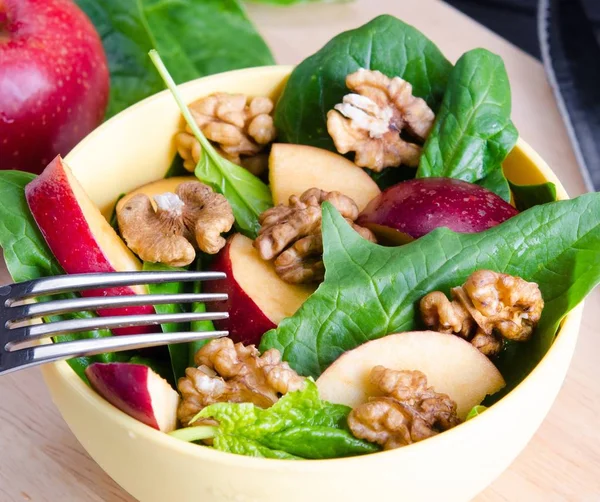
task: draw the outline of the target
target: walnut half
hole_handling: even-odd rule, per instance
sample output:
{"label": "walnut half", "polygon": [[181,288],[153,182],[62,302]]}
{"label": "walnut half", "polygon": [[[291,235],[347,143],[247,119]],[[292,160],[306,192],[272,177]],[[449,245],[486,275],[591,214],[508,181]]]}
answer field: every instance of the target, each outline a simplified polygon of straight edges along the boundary
{"label": "walnut half", "polygon": [[216,193],[209,187],[199,182],[190,181],[179,184],[174,194],[169,192],[154,196],[156,207],[155,211],[148,196],[144,194],[135,195],[117,210],[117,218],[120,232],[128,247],[138,255],[142,260],[153,263],[162,263],[172,266],[185,266],[193,261],[198,248],[209,254],[216,254],[226,243],[221,234],[230,230],[234,222],[234,216],[230,205],[224,196]]}
{"label": "walnut half", "polygon": [[529,340],[535,327],[540,319],[544,303],[538,284],[526,281],[521,278],[488,270],[478,270],[470,275],[464,284],[451,290],[452,302],[440,291],[431,292],[420,300],[420,309],[423,321],[430,328],[440,332],[456,334],[468,340],[483,353],[489,356],[497,355],[503,347],[503,339],[520,342]]}
{"label": "walnut half", "polygon": [[212,341],[200,349],[195,356],[196,367],[186,368],[186,376],[179,379],[178,388],[183,398],[178,409],[178,419],[186,427],[192,418],[205,407],[216,402],[233,402],[237,403],[250,402],[262,408],[267,408],[274,404],[282,394],[301,389],[304,385],[305,379],[292,370],[286,362],[282,362],[280,353],[275,349],[268,350],[261,356],[258,350],[253,345],[245,346],[240,343],[234,344],[230,338],[221,338]]}
{"label": "walnut half", "polygon": [[330,202],[363,238],[375,242],[375,236],[371,231],[353,223],[359,213],[358,208],[352,199],[338,192],[327,192],[314,187],[306,191],[300,196],[292,195],[289,200],[289,205],[280,204],[264,212],[260,217],[261,228],[254,242],[254,246],[264,260],[274,260],[275,271],[285,281],[291,283],[304,283],[321,281],[324,276],[324,267],[322,258],[323,248],[321,233],[321,206],[324,201]]}
{"label": "walnut half", "polygon": [[[273,141],[276,135],[272,114],[274,107],[272,100],[266,97],[249,98],[242,94],[216,93],[196,100],[189,105],[192,116],[206,138],[214,144],[220,155],[237,164],[243,166],[257,176],[267,168],[267,157],[258,153]],[[174,138],[179,153],[184,160],[184,167],[189,171],[194,171],[201,154],[201,146],[192,133],[188,125],[186,130],[178,133]]]}
{"label": "walnut half", "polygon": [[382,366],[375,366],[369,376],[370,381],[381,395],[371,398],[351,411],[348,417],[348,425],[354,436],[382,445],[386,449],[392,449],[423,440],[458,425],[460,421],[456,414],[457,404],[445,394],[436,393],[431,387],[427,387],[427,377],[420,371],[398,371],[387,369]]}
{"label": "walnut half", "polygon": [[343,154],[355,152],[355,162],[358,166],[368,168],[378,172],[387,167],[395,167],[401,164],[413,167],[418,165],[421,154],[420,146],[401,137],[401,132],[405,131],[413,138],[421,143],[427,138],[435,117],[433,112],[423,99],[413,96],[411,84],[399,77],[389,78],[378,71],[360,69],[346,77],[346,85],[352,92],[344,97],[342,102],[327,113],[327,129],[338,151]]}

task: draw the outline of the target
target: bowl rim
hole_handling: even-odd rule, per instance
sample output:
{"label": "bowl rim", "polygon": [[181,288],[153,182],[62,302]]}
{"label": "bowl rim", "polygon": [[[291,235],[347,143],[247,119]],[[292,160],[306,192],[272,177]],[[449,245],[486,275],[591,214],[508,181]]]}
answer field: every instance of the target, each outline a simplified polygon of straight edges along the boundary
{"label": "bowl rim", "polygon": [[[340,464],[375,462],[388,457],[422,450],[442,448],[444,443],[455,443],[454,438],[461,434],[468,434],[469,428],[478,425],[483,427],[505,408],[509,407],[511,402],[519,399],[519,395],[535,383],[538,373],[543,372],[558,351],[573,338],[577,339],[583,308],[583,301],[564,317],[560,329],[548,351],[527,376],[505,396],[479,416],[477,421],[469,421],[424,441],[411,444],[402,448],[358,456],[317,460],[305,459],[295,462],[286,460],[244,456],[202,447],[170,436],[138,421],[115,407],[92,390],[71,368],[64,360],[42,366],[42,372],[46,381],[54,377],[62,385],[66,386],[117,426],[126,429],[130,434],[154,443],[161,448],[169,448],[189,457],[242,468],[263,468],[299,472],[324,471],[339,472]],[[156,100],[163,99],[170,94],[167,89],[148,97],[129,107],[108,120],[83,139],[65,158],[67,163],[70,155],[86,147],[86,143],[117,121]],[[224,78],[259,72],[280,74],[284,82],[294,65],[273,65],[271,66],[239,69],[193,80],[180,85],[182,90],[196,85],[198,81],[218,80]],[[556,184],[558,198],[569,198],[559,179],[535,150],[519,136],[515,149],[521,151],[540,171],[546,179]]]}

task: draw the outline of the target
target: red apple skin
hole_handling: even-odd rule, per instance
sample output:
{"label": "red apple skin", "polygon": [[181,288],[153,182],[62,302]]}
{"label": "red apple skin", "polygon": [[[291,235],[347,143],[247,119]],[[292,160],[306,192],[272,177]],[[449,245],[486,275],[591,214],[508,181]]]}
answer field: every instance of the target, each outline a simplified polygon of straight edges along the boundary
{"label": "red apple skin", "polygon": [[143,365],[127,363],[94,363],[86,368],[85,373],[93,389],[113,405],[138,420],[158,430],[160,428],[152,409],[151,397],[147,385],[149,367]]}
{"label": "red apple skin", "polygon": [[251,344],[258,345],[263,334],[276,326],[262,311],[252,299],[241,287],[235,279],[229,251],[231,244],[231,237],[224,248],[218,253],[210,267],[212,271],[224,272],[228,277],[223,280],[203,282],[203,291],[207,293],[224,293],[228,294],[228,300],[223,302],[208,302],[206,306],[208,310],[215,312],[229,312],[229,319],[213,321],[215,326],[219,330],[228,330],[230,338],[235,342],[240,342],[246,345]]}
{"label": "red apple skin", "polygon": [[516,215],[518,211],[508,203],[492,192],[478,185],[451,178],[420,178],[399,183],[387,189],[369,203],[356,220],[357,224],[371,229],[382,241],[392,244],[403,244],[420,237],[439,227],[446,227],[456,232],[467,233],[480,232],[495,226]]}
{"label": "red apple skin", "polygon": [[[156,414],[164,412],[168,413],[172,410],[156,410],[151,391],[149,378],[161,379],[157,374],[151,375],[152,371],[149,367],[138,364],[117,362],[119,363],[94,363],[86,368],[85,373],[93,389],[110,403],[125,413],[147,425],[161,431],[161,425]],[[166,382],[163,390],[175,392]]]}
{"label": "red apple skin", "polygon": [[[114,272],[115,270],[98,244],[70,186],[61,157],[56,157],[42,173],[25,187],[26,200],[33,216],[50,249],[65,272],[69,274],[107,272]],[[153,306],[133,306],[127,307],[97,310],[100,316],[155,314]],[[85,290],[81,292],[82,296],[92,297],[99,296],[126,296],[136,294],[130,287],[125,286],[95,290]],[[113,333],[118,335],[148,333],[157,331],[154,326],[137,326],[135,327],[114,329]]]}
{"label": "red apple skin", "polygon": [[64,155],[103,120],[109,96],[109,70],[101,41],[91,22],[72,0],[1,0],[0,5],[0,163],[1,169],[16,169],[38,173],[58,154]]}

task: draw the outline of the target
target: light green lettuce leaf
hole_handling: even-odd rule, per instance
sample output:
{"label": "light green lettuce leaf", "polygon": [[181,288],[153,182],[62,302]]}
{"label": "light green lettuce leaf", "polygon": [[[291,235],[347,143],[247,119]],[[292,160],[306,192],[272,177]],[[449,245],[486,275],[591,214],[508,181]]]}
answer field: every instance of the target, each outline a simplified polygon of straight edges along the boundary
{"label": "light green lettuce leaf", "polygon": [[303,390],[288,393],[270,408],[262,409],[250,403],[217,403],[204,408],[194,419],[213,419],[219,422],[218,427],[197,425],[171,434],[189,442],[213,437],[213,447],[220,450],[245,455],[272,458],[308,458],[312,459],[333,458],[371,453],[379,450],[378,446],[356,438],[349,431],[346,424],[347,416],[350,411],[348,407],[323,401],[319,397],[317,387],[313,380],[308,380],[306,386]]}

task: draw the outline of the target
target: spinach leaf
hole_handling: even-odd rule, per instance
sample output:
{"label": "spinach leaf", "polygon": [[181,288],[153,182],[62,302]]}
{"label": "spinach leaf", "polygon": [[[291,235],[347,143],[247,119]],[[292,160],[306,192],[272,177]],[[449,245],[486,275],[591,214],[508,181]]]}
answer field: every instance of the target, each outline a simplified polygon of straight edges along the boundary
{"label": "spinach leaf", "polygon": [[504,174],[502,168],[493,170],[488,176],[478,181],[477,184],[495,193],[507,202],[510,202],[511,195],[509,183]]}
{"label": "spinach leaf", "polygon": [[[197,340],[189,343],[188,348],[188,366],[196,366],[194,359],[196,352],[205,345],[211,341],[209,340]],[[214,331],[214,326],[212,321],[208,320],[202,321],[191,321],[191,331]],[[202,313],[206,312],[206,307],[204,303],[192,303],[192,312],[197,313]],[[196,271],[203,271],[203,265],[202,258],[206,256],[199,252],[196,261]],[[201,293],[202,281],[196,281],[193,285],[193,293]]]}
{"label": "spinach leaf", "polygon": [[[175,384],[179,378],[185,376],[185,371],[188,366],[188,357],[189,349],[187,343],[180,343],[176,344],[169,344],[168,347]],[[184,283],[163,283],[161,284],[148,284],[148,290],[149,294],[181,294],[184,290]],[[189,331],[189,323],[165,323],[160,326],[164,333],[171,333],[185,331]],[[182,313],[183,309],[181,304],[154,305],[156,313],[163,314]],[[182,269],[158,263],[143,262],[143,271],[177,271]]]}
{"label": "spinach leaf", "polygon": [[[25,186],[36,177],[33,174],[13,170],[9,171],[0,171],[0,246],[3,250],[6,264],[13,281],[18,282],[26,281],[48,276],[60,275],[64,273],[49,249],[32,216],[26,201],[24,191]],[[67,362],[82,379],[88,382],[84,372],[86,367],[93,362],[111,362],[122,360],[124,356],[114,353],[69,359]],[[87,338],[98,338],[112,336],[109,330],[94,330],[90,331],[52,337],[56,341],[70,341]],[[55,321],[73,319],[86,319],[96,317],[92,312],[80,312],[51,316],[46,320]],[[60,298],[74,298],[75,294],[63,294]]]}
{"label": "spinach leaf", "polygon": [[348,92],[345,83],[346,76],[361,68],[377,70],[390,77],[399,76],[412,84],[414,94],[425,99],[433,110],[437,110],[442,98],[452,66],[435,45],[417,29],[389,15],[383,15],[356,29],[345,32],[335,37],[320,50],[296,67],[289,78],[275,111],[275,121],[280,141],[310,145],[336,151],[326,127],[326,115]]}
{"label": "spinach leaf", "polygon": [[214,151],[208,151],[204,145],[204,152],[200,159],[196,168],[195,173],[199,180],[209,185],[216,191],[225,195],[231,206],[235,217],[236,227],[239,231],[252,239],[257,237],[260,226],[258,219],[261,214],[273,205],[271,193],[269,187],[258,178],[245,169],[221,157]]}
{"label": "spinach leaf", "polygon": [[[92,356],[85,356],[69,359],[67,362],[79,377],[87,383],[88,381],[85,370],[89,365],[95,362],[107,363],[125,361],[129,358],[126,352],[119,352],[117,353],[105,353]],[[98,329],[96,330],[55,336],[51,338],[56,343],[74,341],[82,339],[94,339],[112,336],[111,332],[106,329]],[[51,322],[78,319],[89,319],[97,317],[93,312],[83,311],[66,314],[49,316],[44,318],[44,322]],[[42,300],[76,298],[76,294],[68,293],[50,298],[46,297]]]}
{"label": "spinach leaf", "polygon": [[178,84],[200,77],[233,69],[274,64],[273,58],[268,48],[249,20],[239,0],[176,0],[172,1],[154,0],[75,0],[93,22],[102,40],[108,60],[111,77],[110,101],[107,113],[109,117],[146,97],[162,90],[162,83],[146,56],[150,49],[157,49],[163,54]]}
{"label": "spinach leaf", "polygon": [[167,172],[164,177],[168,178],[180,176],[189,176],[192,174],[184,168],[184,162],[182,157],[177,153],[174,158]]}
{"label": "spinach leaf", "polygon": [[417,303],[427,293],[438,289],[448,294],[451,287],[462,284],[471,273],[479,269],[489,269],[517,276],[539,284],[545,303],[541,319],[531,342],[514,345],[514,352],[503,352],[498,363],[510,389],[539,362],[552,343],[561,319],[582,300],[600,280],[600,194],[593,193],[569,200],[536,206],[484,232],[471,234],[455,233],[446,228],[439,228],[411,243],[398,247],[383,247],[362,239],[329,204],[324,204],[322,224],[324,248],[325,280],[316,291],[293,316],[283,320],[278,327],[262,336],[261,350],[276,348],[298,373],[316,377],[344,352],[370,340],[420,327]]}
{"label": "spinach leaf", "polygon": [[550,182],[534,185],[517,185],[509,182],[516,208],[520,211],[523,211],[537,205],[556,201],[556,186]]}
{"label": "spinach leaf", "polygon": [[118,202],[126,195],[125,193],[121,193],[118,197],[115,203],[109,222],[117,234],[119,234],[119,228],[118,223],[117,212],[116,210]]}
{"label": "spinach leaf", "polygon": [[[162,377],[170,382],[172,381],[172,372],[171,365],[160,359],[155,357],[150,357],[139,355],[135,355],[129,359],[128,362],[134,364],[140,364],[148,367],[156,373]],[[176,381],[175,384],[176,387]]]}
{"label": "spinach leaf", "polygon": [[382,191],[392,186],[407,180],[413,179],[415,176],[415,170],[416,169],[404,166],[400,166],[393,168],[383,169],[380,173],[366,168],[365,170],[375,182]]}
{"label": "spinach leaf", "polygon": [[59,275],[64,273],[49,249],[35,222],[27,204],[24,191],[26,185],[36,177],[32,174],[13,170],[9,171],[0,171],[0,245],[3,249],[4,257],[9,272],[14,282],[21,282],[47,276]]}
{"label": "spinach leaf", "polygon": [[248,0],[248,3],[266,4],[271,5],[287,6],[301,4],[324,3],[349,3],[354,0]]}
{"label": "spinach leaf", "polygon": [[510,196],[507,182],[502,172],[501,164],[517,142],[518,132],[510,120],[511,104],[510,85],[503,61],[500,57],[484,49],[475,49],[466,53],[459,59],[451,73],[443,101],[432,130],[425,144],[416,177],[451,177],[474,183],[479,183],[508,201]]}
{"label": "spinach leaf", "polygon": [[202,146],[202,154],[195,171],[196,176],[203,182],[209,185],[216,191],[224,195],[228,200],[234,213],[237,229],[252,239],[257,236],[260,226],[258,219],[261,213],[272,206],[272,197],[268,186],[244,168],[233,163],[221,157],[199,129],[188,108],[183,101],[175,84],[167,69],[156,51],[150,51],[150,57],[173,96],[191,130]]}
{"label": "spinach leaf", "polygon": [[295,459],[299,458],[312,459],[337,458],[375,452],[380,449],[377,445],[355,438],[347,428],[346,421],[350,408],[343,405],[329,403],[319,398],[317,387],[313,380],[308,380],[305,389],[289,393],[268,409],[262,409],[250,403],[217,403],[204,408],[195,418],[215,418],[219,423],[218,427],[195,426],[184,430],[192,429],[195,431],[182,433],[175,431],[171,435],[190,441],[213,437],[213,447],[219,450],[245,455],[273,458]]}

